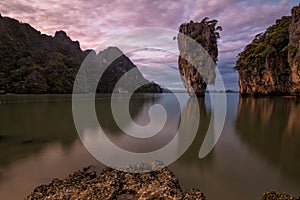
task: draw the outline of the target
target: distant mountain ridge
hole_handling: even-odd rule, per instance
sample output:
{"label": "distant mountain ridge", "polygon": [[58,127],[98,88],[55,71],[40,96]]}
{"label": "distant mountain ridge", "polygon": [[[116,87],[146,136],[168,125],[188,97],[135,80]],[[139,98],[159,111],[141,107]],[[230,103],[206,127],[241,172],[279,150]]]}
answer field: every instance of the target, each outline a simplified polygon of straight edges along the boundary
{"label": "distant mountain ridge", "polygon": [[[53,37],[42,34],[28,24],[20,22],[14,19],[8,17],[4,17],[0,15],[0,94],[11,93],[25,93],[29,94],[52,93],[72,93],[74,80],[78,70],[85,58],[92,50],[81,51],[79,41],[72,41],[64,31],[57,31]],[[124,55],[118,58],[119,63],[115,62],[108,68],[115,73],[104,72],[106,76],[104,82],[100,81],[97,88],[97,92],[102,93],[111,92],[116,81],[116,76],[120,77],[125,73],[124,68],[124,64],[129,66],[125,67],[127,70],[137,67]],[[161,92],[159,85],[152,83],[144,78],[140,72],[137,78],[150,83],[144,87],[138,92]],[[108,52],[105,50],[99,53],[104,55]]]}
{"label": "distant mountain ridge", "polygon": [[[155,83],[145,79],[141,73],[128,57],[122,53],[122,51],[116,47],[109,47],[101,51],[97,54],[93,49],[88,55],[82,64],[82,69],[77,77],[75,91],[77,93],[91,93],[95,91],[95,89],[97,93],[110,93],[114,92],[121,93],[131,93],[135,92],[140,93],[162,93],[163,91],[161,87]],[[124,78],[122,83],[118,82],[122,79],[120,78]],[[144,85],[137,89],[136,86]],[[98,84],[98,78],[100,79]]]}

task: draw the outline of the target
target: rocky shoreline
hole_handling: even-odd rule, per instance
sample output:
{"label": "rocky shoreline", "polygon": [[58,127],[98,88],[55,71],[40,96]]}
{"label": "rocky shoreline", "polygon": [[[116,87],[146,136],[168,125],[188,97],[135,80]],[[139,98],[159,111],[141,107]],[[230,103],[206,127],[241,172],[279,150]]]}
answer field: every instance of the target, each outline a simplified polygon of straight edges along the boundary
{"label": "rocky shoreline", "polygon": [[[157,171],[142,173],[133,173],[125,172],[114,169],[108,167],[102,170],[102,171],[99,175],[89,167],[73,173],[63,180],[55,179],[48,185],[41,185],[34,189],[32,193],[25,198],[26,200],[47,199],[54,199],[59,200],[72,199],[85,200],[90,199],[113,200],[129,200],[133,199],[146,200],[164,199],[181,200],[204,200],[208,199],[203,192],[198,189],[190,189],[183,192],[178,180],[172,171],[165,167]],[[296,196],[291,196],[285,193],[277,193],[273,191],[268,191],[262,195],[261,200],[300,200],[300,198]]]}
{"label": "rocky shoreline", "polygon": [[49,184],[39,186],[28,196],[24,199],[30,200],[39,199],[76,199],[85,200],[90,199],[113,200],[146,199],[167,199],[186,200],[191,199],[204,200],[208,198],[199,190],[193,189],[183,192],[178,180],[175,176],[173,172],[166,168],[151,172],[143,173],[133,173],[125,172],[106,167],[99,175],[94,171],[89,168],[85,168],[82,170],[76,171],[63,180],[55,179]]}

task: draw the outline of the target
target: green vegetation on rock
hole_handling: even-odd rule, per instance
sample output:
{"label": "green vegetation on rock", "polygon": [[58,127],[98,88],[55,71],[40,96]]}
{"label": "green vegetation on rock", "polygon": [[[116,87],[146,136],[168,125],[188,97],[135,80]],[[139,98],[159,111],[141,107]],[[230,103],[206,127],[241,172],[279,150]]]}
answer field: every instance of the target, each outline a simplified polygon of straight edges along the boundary
{"label": "green vegetation on rock", "polygon": [[78,41],[74,42],[67,36],[65,32],[61,31],[56,32],[55,36],[53,37],[42,34],[33,28],[28,24],[20,23],[16,20],[6,17],[0,17],[0,87],[0,93],[71,93],[74,78],[80,65],[87,53],[81,50]]}
{"label": "green vegetation on rock", "polygon": [[[218,21],[214,19],[209,21],[209,17],[205,17],[201,22],[196,22],[190,21],[189,23],[185,23],[181,24],[179,28],[178,41],[178,46],[180,53],[178,60],[178,65],[181,76],[186,89],[187,89],[188,93],[197,95],[198,96],[204,96],[207,84],[214,84],[216,75],[215,70],[216,64],[218,57],[218,52],[217,41],[220,37],[219,31],[223,31],[221,27],[217,25]],[[190,40],[191,37],[194,40]],[[194,45],[198,43],[199,45]],[[201,46],[203,48],[198,48]]]}
{"label": "green vegetation on rock", "polygon": [[[32,94],[55,93],[60,94],[64,93],[68,94],[72,93],[74,81],[79,68],[87,55],[91,52],[90,50],[82,51],[78,41],[72,41],[64,31],[57,31],[53,37],[42,34],[29,25],[7,17],[0,16],[0,94],[12,93],[23,94]],[[109,66],[109,70],[104,75],[106,76],[101,83],[101,79],[97,88],[97,93],[103,93],[112,92],[112,88],[121,76],[128,70],[137,67],[124,54]],[[144,78],[140,72],[136,78],[150,84],[140,89],[139,92],[161,92],[161,88],[156,84],[152,83]],[[109,51],[100,52],[102,55],[94,55],[104,60]],[[93,67],[101,67],[90,62],[90,70]],[[89,74],[93,74],[92,70]]]}
{"label": "green vegetation on rock", "polygon": [[239,82],[240,92],[243,96],[282,95],[300,95],[300,53],[299,48],[300,34],[300,4],[292,9],[292,16],[284,16],[280,19],[276,20],[275,24],[271,26],[263,33],[256,35],[253,41],[245,47],[244,51],[239,54],[238,57],[235,68],[239,73]]}
{"label": "green vegetation on rock", "polygon": [[251,44],[247,45],[244,50],[244,51],[239,54],[238,57],[237,63],[235,68],[238,70],[242,70],[245,73],[252,73],[255,68],[259,73],[266,69],[266,59],[276,52],[281,56],[287,58],[287,53],[286,49],[288,48],[289,40],[289,34],[288,29],[291,22],[291,17],[283,17],[279,20],[277,20],[275,25],[273,25],[266,30],[266,32],[256,35],[254,39]]}

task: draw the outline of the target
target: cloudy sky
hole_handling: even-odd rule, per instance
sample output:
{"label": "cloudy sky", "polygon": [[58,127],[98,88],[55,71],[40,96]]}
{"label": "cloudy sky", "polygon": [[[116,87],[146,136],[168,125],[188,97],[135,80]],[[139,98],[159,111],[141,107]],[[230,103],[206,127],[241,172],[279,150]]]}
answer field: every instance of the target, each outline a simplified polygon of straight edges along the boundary
{"label": "cloudy sky", "polygon": [[[22,22],[28,23],[43,33],[50,35],[54,35],[57,30],[64,30],[72,39],[80,42],[82,49],[96,48],[104,42],[102,41],[108,41],[124,32],[133,30],[137,28],[150,27],[157,27],[177,31],[180,24],[191,20],[196,21],[200,21],[205,17],[218,19],[220,25],[223,29],[219,43],[219,56],[218,67],[221,73],[227,89],[238,89],[237,82],[237,75],[233,69],[237,54],[243,49],[245,45],[251,41],[256,34],[262,32],[269,26],[274,23],[276,19],[284,15],[290,15],[291,8],[300,2],[296,0],[183,0],[167,0],[163,1],[157,0],[76,0],[69,1],[52,0],[0,0],[0,11],[2,15],[15,18]],[[156,51],[150,48],[133,52],[129,56],[146,77],[168,87],[175,88],[180,88],[182,85],[178,75],[176,56],[169,52]],[[147,40],[151,40],[151,36],[147,36]]]}

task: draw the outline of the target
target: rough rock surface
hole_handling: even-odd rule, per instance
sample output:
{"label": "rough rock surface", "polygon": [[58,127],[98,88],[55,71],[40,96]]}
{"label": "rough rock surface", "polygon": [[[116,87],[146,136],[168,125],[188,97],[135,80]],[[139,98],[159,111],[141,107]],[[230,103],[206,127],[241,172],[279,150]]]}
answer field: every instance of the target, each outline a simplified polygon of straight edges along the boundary
{"label": "rough rock surface", "polygon": [[[218,31],[221,31],[221,27],[216,27],[217,20],[206,21],[209,19],[205,18],[200,22],[196,22],[190,21],[189,23],[185,23],[181,24],[179,28],[178,41],[178,46],[180,54],[178,60],[178,64],[181,76],[188,93],[192,94],[194,93],[198,96],[204,96],[207,84],[214,84],[216,74],[215,73],[215,69],[218,55],[217,40],[219,37]],[[203,52],[195,46],[192,41],[196,42],[202,46],[206,52]],[[187,39],[186,35],[187,36],[192,39]]]}
{"label": "rough rock surface", "polygon": [[26,197],[27,200],[40,199],[72,199],[85,200],[90,199],[113,200],[130,200],[134,199],[145,200],[167,199],[174,200],[188,200],[192,199],[197,200],[203,200],[207,199],[203,193],[198,190],[190,190],[183,192],[179,184],[179,182],[171,171],[165,168],[152,172],[146,173],[129,173],[120,171],[110,168],[105,168],[98,177],[96,172],[88,170],[87,168],[82,171],[78,171],[63,180],[55,179],[48,185],[42,185],[36,188],[30,195]]}
{"label": "rough rock surface", "polygon": [[261,200],[299,200],[300,198],[297,196],[292,196],[285,193],[277,193],[274,191],[267,191],[269,192],[265,192],[261,198]]}
{"label": "rough rock surface", "polygon": [[239,54],[235,69],[237,69],[239,73],[239,86],[241,95],[246,96],[278,95],[300,95],[300,73],[299,69],[300,51],[299,47],[300,37],[300,10],[299,6],[292,9],[292,17],[285,16],[280,19],[276,20],[276,23],[267,29],[266,32],[256,35],[253,41],[245,47],[244,51]]}
{"label": "rough rock surface", "polygon": [[[75,172],[63,180],[58,179],[54,179],[50,184],[38,186],[32,193],[25,198],[27,200],[53,199],[60,200],[70,199],[85,200],[89,199],[92,200],[144,200],[155,200],[159,199],[168,200],[204,200],[208,199],[203,192],[197,189],[190,189],[183,192],[174,173],[165,167],[161,168],[162,167],[161,163],[154,162],[152,165],[142,165],[132,166],[133,169],[140,171],[149,167],[152,169],[160,169],[155,171],[143,173],[135,173],[125,172],[114,169],[108,167],[102,170],[102,171],[99,175],[89,167]],[[267,191],[262,195],[261,200],[300,200],[299,196],[292,196],[285,193],[277,193],[273,191]]]}

